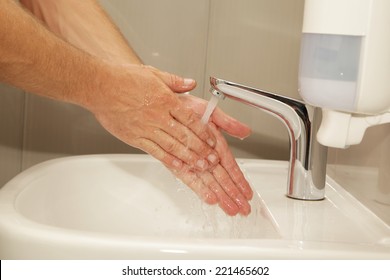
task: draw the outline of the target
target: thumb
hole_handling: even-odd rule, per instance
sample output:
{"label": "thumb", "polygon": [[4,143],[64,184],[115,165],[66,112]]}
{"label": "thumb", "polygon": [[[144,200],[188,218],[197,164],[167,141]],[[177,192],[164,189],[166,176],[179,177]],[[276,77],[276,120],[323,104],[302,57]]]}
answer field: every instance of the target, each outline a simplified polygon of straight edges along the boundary
{"label": "thumb", "polygon": [[148,70],[149,69],[167,85],[173,92],[178,93],[182,93],[187,92],[193,90],[196,86],[196,82],[194,79],[188,78],[184,78],[177,75],[166,72],[164,72],[158,69],[151,66],[147,66]]}

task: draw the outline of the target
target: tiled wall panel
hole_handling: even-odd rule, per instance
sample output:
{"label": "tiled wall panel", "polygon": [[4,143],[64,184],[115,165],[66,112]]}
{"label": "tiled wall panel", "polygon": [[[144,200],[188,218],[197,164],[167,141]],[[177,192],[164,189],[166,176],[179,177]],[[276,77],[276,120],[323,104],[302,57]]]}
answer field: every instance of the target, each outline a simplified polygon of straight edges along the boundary
{"label": "tiled wall panel", "polygon": [[[298,97],[297,70],[303,10],[303,0],[297,1],[273,0],[275,1],[255,0],[236,1],[232,0],[211,0],[210,25],[208,43],[206,81],[210,75],[296,98]],[[242,143],[238,140],[229,139],[236,155],[242,157],[256,157],[272,159],[287,159],[289,155],[287,131],[280,121],[259,110],[228,100],[219,105],[230,114],[249,124],[254,131],[253,135]],[[208,86],[206,84],[205,93]]]}
{"label": "tiled wall panel", "polygon": [[21,171],[22,143],[23,137],[22,133],[23,129],[24,105],[24,94],[21,90],[10,87],[0,83],[0,187],[4,185],[9,180]]}

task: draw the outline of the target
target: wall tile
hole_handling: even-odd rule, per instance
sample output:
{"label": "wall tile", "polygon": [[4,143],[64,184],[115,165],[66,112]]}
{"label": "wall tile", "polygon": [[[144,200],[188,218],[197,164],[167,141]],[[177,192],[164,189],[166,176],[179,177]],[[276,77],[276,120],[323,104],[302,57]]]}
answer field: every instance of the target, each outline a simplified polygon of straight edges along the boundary
{"label": "wall tile", "polygon": [[207,49],[207,36],[209,16],[209,0],[166,0],[162,1],[148,0],[128,0],[130,1],[116,0],[112,1],[106,0],[100,0],[101,4],[105,7],[113,19],[139,56],[140,56],[145,64],[149,64],[166,71],[174,73],[187,77],[195,78],[198,82],[198,87],[193,93],[202,97],[204,71],[205,67],[204,63]]}
{"label": "wall tile", "polygon": [[40,162],[54,158],[70,155],[103,153],[136,153],[140,151],[128,146],[115,138],[105,131],[95,119],[92,114],[77,106],[56,101],[28,94],[25,111],[26,117],[24,133],[23,160],[22,165],[23,169],[27,168]]}
{"label": "wall tile", "polygon": [[0,83],[0,187],[4,185],[11,178],[21,171],[22,143],[23,122],[24,94],[22,91]]}
{"label": "wall tile", "polygon": [[369,128],[364,136],[361,144],[352,146],[347,149],[330,149],[329,154],[329,161],[328,174],[382,219],[390,225],[390,182],[389,178],[390,170],[390,124],[387,124]]}
{"label": "wall tile", "polygon": [[[383,126],[382,131],[381,140],[382,138],[381,147],[381,152],[378,158],[379,162],[378,167],[378,185],[377,190],[375,196],[375,200],[380,203],[390,206],[390,123],[385,126]],[[388,209],[389,223],[390,225],[390,207]]]}
{"label": "wall tile", "polygon": [[[237,1],[231,0],[211,0],[211,6],[207,61],[205,93],[209,86],[207,82],[209,76],[214,76],[299,99],[297,91],[298,62],[303,11],[303,1],[290,1],[278,0],[274,1],[256,0]],[[254,132],[252,136],[243,142],[229,138],[233,150],[238,157],[251,157],[275,159],[288,159],[289,155],[288,138],[287,131],[279,120],[260,111],[230,100],[226,101],[219,105],[227,112],[251,126]]]}

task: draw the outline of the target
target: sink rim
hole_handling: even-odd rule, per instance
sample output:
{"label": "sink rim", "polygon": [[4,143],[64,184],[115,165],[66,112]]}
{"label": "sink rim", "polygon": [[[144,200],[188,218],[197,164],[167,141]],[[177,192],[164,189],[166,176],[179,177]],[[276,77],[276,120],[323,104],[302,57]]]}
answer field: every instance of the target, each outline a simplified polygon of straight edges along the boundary
{"label": "sink rim", "polygon": [[[106,160],[132,158],[132,160],[141,160],[156,161],[152,157],[145,155],[129,155],[116,154],[112,155],[91,155],[73,156],[55,159],[41,163],[26,170],[7,183],[0,191],[0,233],[13,231],[16,239],[23,240],[33,236],[42,242],[49,240],[65,240],[69,238],[73,240],[78,239],[77,244],[84,242],[103,248],[110,246],[118,248],[135,248],[141,244],[147,243],[150,250],[162,258],[167,258],[180,255],[184,255],[190,258],[196,257],[205,248],[211,249],[217,252],[235,251],[235,255],[239,254],[238,248],[245,248],[247,253],[242,255],[251,258],[262,252],[272,252],[276,257],[287,253],[291,255],[294,251],[298,258],[305,258],[321,251],[326,257],[334,254],[344,258],[359,258],[363,256],[377,258],[390,258],[390,242],[385,244],[356,244],[340,242],[328,242],[286,239],[264,238],[260,239],[190,238],[185,237],[181,238],[169,239],[162,237],[124,236],[117,234],[114,239],[109,234],[72,229],[67,229],[44,224],[29,219],[18,212],[10,202],[16,200],[8,198],[16,198],[24,187],[21,183],[26,176],[54,163],[76,160],[82,158],[101,158]],[[272,165],[287,169],[287,162],[251,159],[237,159],[239,163]],[[27,235],[25,231],[26,227],[34,230]],[[228,255],[219,255],[219,258],[232,258]],[[343,195],[348,194],[344,189]],[[332,181],[331,177],[326,179]],[[181,249],[183,253],[178,253]]]}

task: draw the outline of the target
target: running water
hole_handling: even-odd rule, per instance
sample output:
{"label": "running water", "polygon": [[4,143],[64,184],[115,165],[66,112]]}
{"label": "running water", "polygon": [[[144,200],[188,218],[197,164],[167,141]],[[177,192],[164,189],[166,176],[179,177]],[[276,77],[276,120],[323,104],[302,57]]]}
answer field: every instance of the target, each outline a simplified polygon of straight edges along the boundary
{"label": "running water", "polygon": [[201,122],[205,124],[208,123],[210,117],[217,105],[220,98],[216,97],[217,96],[212,95],[209,101],[206,109],[202,117]]}
{"label": "running water", "polygon": [[224,213],[223,210],[216,205],[210,205],[200,200],[198,196],[189,188],[177,179],[178,184],[177,187],[176,199],[182,203],[181,214],[185,224],[178,224],[174,234],[180,234],[180,227],[184,235],[182,237],[204,238],[227,239],[246,239],[273,238],[278,235],[271,215],[259,196],[255,194],[251,202],[252,212],[247,216],[236,215],[232,217]]}

